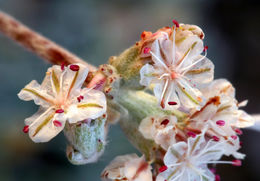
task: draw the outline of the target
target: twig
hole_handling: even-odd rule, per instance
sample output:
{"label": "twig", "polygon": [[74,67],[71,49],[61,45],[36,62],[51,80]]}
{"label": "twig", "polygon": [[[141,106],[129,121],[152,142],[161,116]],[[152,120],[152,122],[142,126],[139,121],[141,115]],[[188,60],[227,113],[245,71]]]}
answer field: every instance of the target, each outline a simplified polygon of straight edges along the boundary
{"label": "twig", "polygon": [[96,71],[96,67],[93,66],[84,61],[72,53],[65,49],[61,47],[52,41],[35,32],[16,20],[12,17],[0,11],[0,32],[1,32],[8,37],[12,39],[24,47],[28,49],[42,58],[53,64],[58,64],[65,63],[66,65],[74,63],[81,63],[87,65],[90,71],[92,72]]}

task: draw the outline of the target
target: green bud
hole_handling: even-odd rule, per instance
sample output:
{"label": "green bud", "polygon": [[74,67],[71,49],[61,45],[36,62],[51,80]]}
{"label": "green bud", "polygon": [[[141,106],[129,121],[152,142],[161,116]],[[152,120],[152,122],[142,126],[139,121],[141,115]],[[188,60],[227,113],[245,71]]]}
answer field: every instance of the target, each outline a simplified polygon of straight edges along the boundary
{"label": "green bud", "polygon": [[105,146],[106,140],[107,127],[105,125],[106,118],[107,117],[103,118],[104,117],[93,120],[84,122],[84,121],[79,124],[66,124],[64,131],[65,135],[67,138],[69,142],[69,146],[67,148],[67,156],[69,160],[72,164],[79,165],[85,164],[88,163],[96,162],[101,155],[103,154]]}

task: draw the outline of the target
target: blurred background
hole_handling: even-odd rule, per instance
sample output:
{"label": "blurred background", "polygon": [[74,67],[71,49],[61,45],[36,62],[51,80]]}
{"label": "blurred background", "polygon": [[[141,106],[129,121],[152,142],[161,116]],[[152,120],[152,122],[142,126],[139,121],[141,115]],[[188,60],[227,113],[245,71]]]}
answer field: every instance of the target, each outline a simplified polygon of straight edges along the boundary
{"label": "blurred background", "polygon": [[[260,48],[259,44],[260,40],[260,5],[258,1],[246,0],[167,0],[161,1],[149,0],[37,0],[0,0],[0,9],[12,15],[33,29],[63,46],[94,65],[104,64],[109,56],[117,54],[133,44],[138,40],[142,31],[147,30],[154,31],[163,26],[171,26],[172,19],[176,19],[180,22],[199,25],[206,34],[205,43],[209,46],[208,57],[215,63],[215,78],[228,78],[236,87],[238,101],[249,99],[249,105],[244,109],[250,113],[260,113]],[[24,119],[32,115],[37,109],[33,102],[23,102],[18,99],[17,94],[27,83],[33,79],[41,82],[46,70],[50,65],[40,59],[31,53],[18,46],[10,40],[0,34],[0,123],[0,180],[7,181],[32,181],[36,180],[43,181],[61,180],[65,181],[74,180],[98,181],[101,171],[116,155],[137,152],[129,143],[118,126],[112,126],[108,138],[109,143],[104,154],[98,163],[81,166],[71,165],[67,160],[65,154],[66,142],[62,133],[50,142],[42,144],[35,144],[22,131]],[[243,145],[242,152],[247,154],[242,167],[233,167],[229,165],[218,165],[217,172],[221,175],[222,181],[234,180],[239,181],[255,181],[260,180],[260,133],[250,130],[245,130],[241,138]]]}

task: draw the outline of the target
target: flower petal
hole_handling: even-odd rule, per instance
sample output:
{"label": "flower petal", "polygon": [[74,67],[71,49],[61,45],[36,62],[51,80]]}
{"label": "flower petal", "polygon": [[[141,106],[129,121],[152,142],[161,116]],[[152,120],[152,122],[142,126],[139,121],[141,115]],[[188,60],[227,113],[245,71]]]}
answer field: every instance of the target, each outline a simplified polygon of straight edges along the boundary
{"label": "flower petal", "polygon": [[217,79],[213,81],[209,84],[209,85],[204,88],[201,89],[201,91],[206,98],[210,98],[212,97],[219,96],[219,94],[224,94],[230,97],[234,98],[235,96],[235,90],[231,83],[225,79]]}
{"label": "flower petal", "polygon": [[149,64],[147,64],[143,66],[140,71],[140,84],[145,86],[149,86],[152,81],[155,77],[156,76],[158,75],[155,74],[155,70],[153,66]]}
{"label": "flower petal", "polygon": [[177,44],[176,48],[176,52],[177,60],[175,65],[179,67],[177,68],[180,70],[189,66],[196,61],[198,57],[202,52],[204,48],[203,45],[203,41],[196,36],[197,35],[193,35],[188,37],[185,40],[179,44]]}
{"label": "flower petal", "polygon": [[209,59],[205,57],[204,59],[195,65],[189,70],[185,73],[185,76],[190,80],[195,83],[197,88],[198,85],[197,84],[203,84],[208,83],[212,81],[214,77],[214,65]]}
{"label": "flower petal", "polygon": [[[46,142],[53,138],[54,137],[61,131],[62,131],[65,125],[66,117],[65,119],[64,114],[55,114],[55,109],[51,107],[43,113],[40,110],[38,117],[35,115],[32,116],[36,118],[32,123],[31,121],[32,117],[31,117],[29,122],[28,120],[28,124],[30,121],[31,123],[29,126],[29,135],[31,139],[35,142]],[[57,126],[56,127],[54,121],[59,121],[60,124]]]}
{"label": "flower petal", "polygon": [[189,108],[195,108],[198,110],[199,110],[201,106],[205,104],[205,102],[204,98],[199,90],[188,83],[186,80],[182,79],[178,79],[177,82],[178,87],[176,88],[177,90],[178,95],[181,103],[184,107]]}
{"label": "flower petal", "polygon": [[[69,98],[72,98],[78,95],[82,86],[82,85],[87,77],[88,73],[88,70],[86,66],[82,64],[72,64],[74,65],[69,65],[65,70],[65,72],[62,78],[62,86],[63,94]],[[79,70],[70,69],[70,66],[79,66]]]}
{"label": "flower petal", "polygon": [[18,97],[23,100],[27,101],[34,100],[35,104],[40,105],[43,107],[49,107],[53,104],[53,100],[54,98],[48,94],[46,90],[42,89],[42,87],[36,82],[38,81],[33,80],[28,84],[18,93]]}
{"label": "flower petal", "polygon": [[164,161],[165,165],[169,167],[174,164],[181,160],[181,157],[182,159],[184,153],[186,152],[187,148],[187,143],[183,142],[180,142],[176,143],[169,147],[167,152],[166,153],[164,157]]}
{"label": "flower petal", "polygon": [[237,124],[236,122],[236,127],[243,128],[253,126],[255,123],[255,121],[253,117],[248,114],[244,111],[242,110],[238,110],[237,113],[239,118],[238,119]]}
{"label": "flower petal", "polygon": [[[169,69],[167,67],[169,66],[172,61],[171,57],[172,55],[172,47],[166,47],[172,44],[169,39],[167,33],[165,33],[165,36],[162,36],[155,40],[151,47],[151,51],[150,52],[152,55],[152,59],[156,67],[161,68]],[[166,50],[162,49],[162,47],[163,45],[163,48],[167,48]]]}
{"label": "flower petal", "polygon": [[85,88],[79,93],[84,97],[79,103],[77,99],[75,99],[68,109],[66,115],[70,123],[75,123],[79,121],[81,121],[85,119],[94,119],[99,117],[106,112],[106,106],[107,108],[106,102],[106,98],[103,92],[97,90]]}

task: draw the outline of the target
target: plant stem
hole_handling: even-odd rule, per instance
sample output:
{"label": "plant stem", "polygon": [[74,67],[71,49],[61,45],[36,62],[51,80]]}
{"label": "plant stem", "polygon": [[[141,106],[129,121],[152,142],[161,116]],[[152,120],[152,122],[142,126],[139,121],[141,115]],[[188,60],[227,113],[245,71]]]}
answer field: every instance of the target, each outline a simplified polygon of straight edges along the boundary
{"label": "plant stem", "polygon": [[5,35],[21,45],[39,56],[44,59],[53,64],[60,64],[64,63],[66,65],[74,63],[81,63],[86,65],[89,69],[92,72],[96,71],[96,67],[93,66],[84,61],[72,53],[58,45],[52,41],[37,33],[21,23],[10,16],[0,11],[0,32],[1,32]]}

